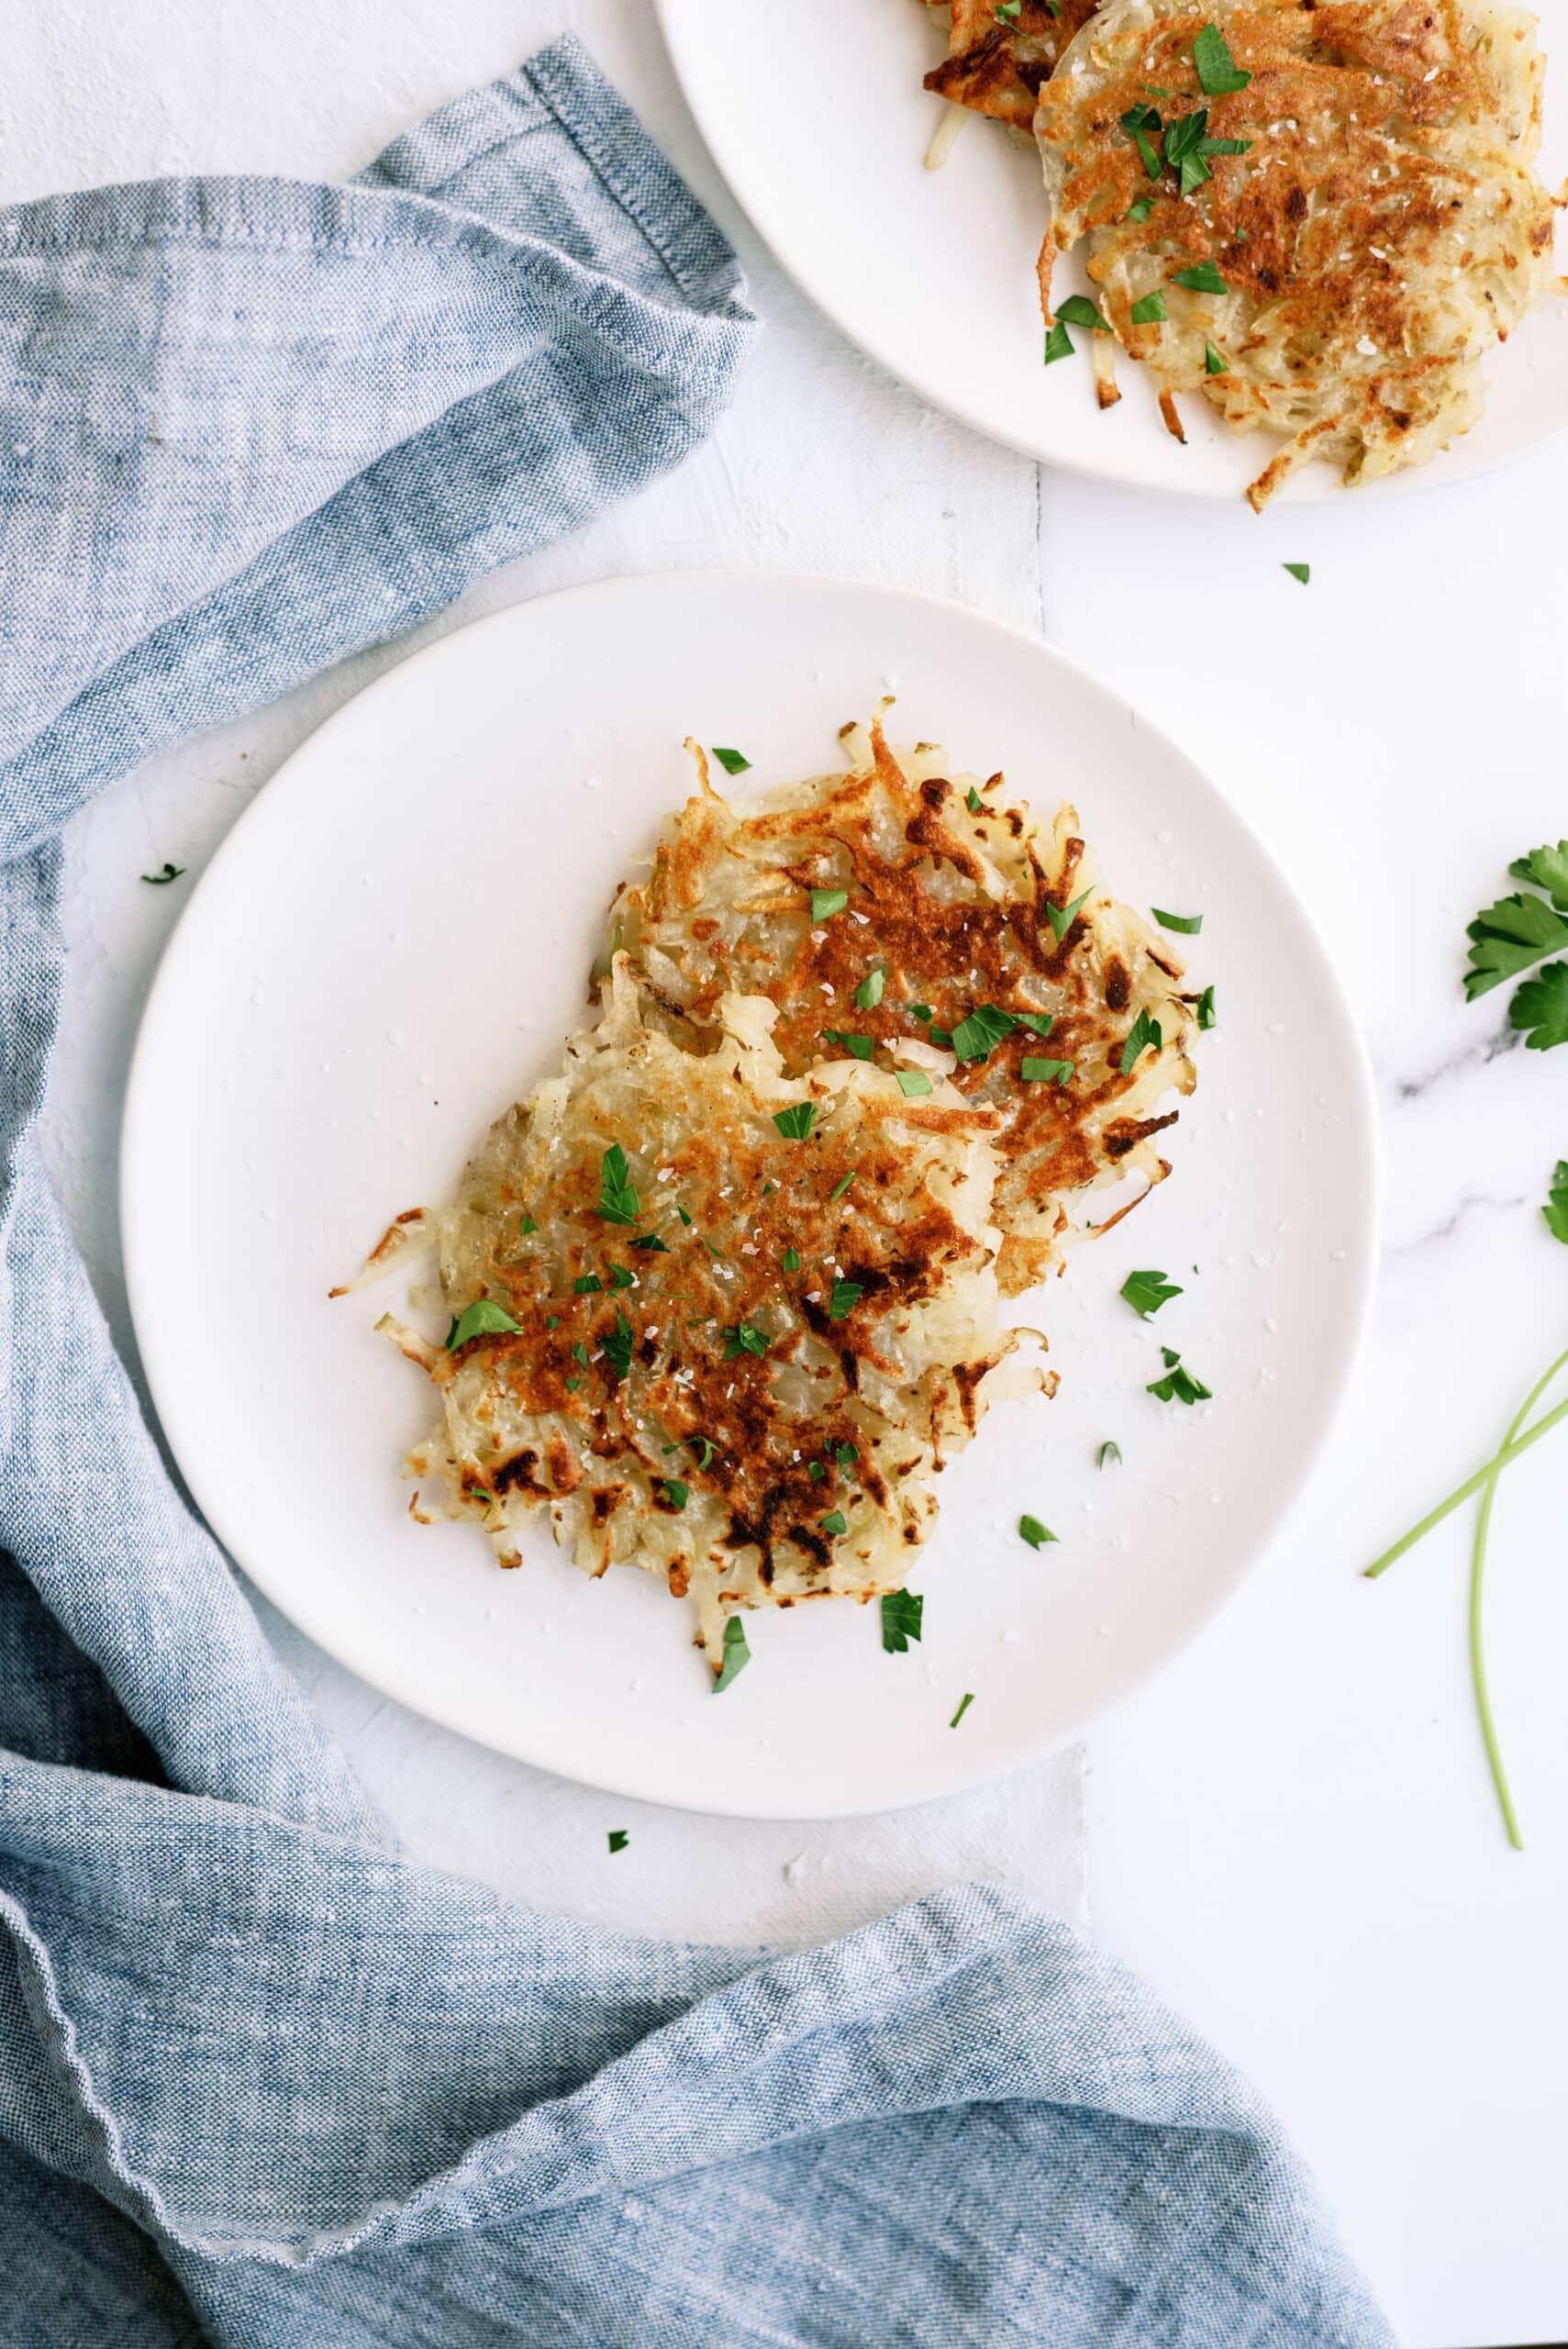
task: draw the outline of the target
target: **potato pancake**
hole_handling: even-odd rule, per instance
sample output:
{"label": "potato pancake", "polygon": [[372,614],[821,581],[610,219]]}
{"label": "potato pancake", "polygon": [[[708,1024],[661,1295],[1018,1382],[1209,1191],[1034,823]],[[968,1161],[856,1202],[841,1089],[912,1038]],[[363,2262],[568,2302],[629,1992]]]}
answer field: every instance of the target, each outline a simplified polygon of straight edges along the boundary
{"label": "potato pancake", "polygon": [[1150,1186],[1170,1172],[1152,1139],[1177,1119],[1168,1097],[1191,1093],[1197,997],[1183,992],[1184,963],[1169,940],[1106,890],[1067,805],[1044,829],[1005,792],[1004,778],[959,775],[935,745],[899,755],[886,742],[880,717],[844,731],[848,770],[762,796],[742,812],[714,790],[706,757],[695,745],[702,788],[665,826],[648,881],[620,893],[612,907],[609,947],[624,949],[645,993],[649,1018],[685,1049],[700,1052],[719,1040],[728,995],[764,996],[778,1008],[774,1040],[786,1073],[798,1077],[828,1057],[834,1083],[860,1066],[942,1085],[987,1119],[998,1166],[993,1215],[1002,1235],[998,1275],[1004,1295],[1019,1294],[1060,1266],[1064,1244],[1076,1234],[1068,1202],[1135,1173]]}
{"label": "potato pancake", "polygon": [[897,1590],[936,1516],[935,1473],[971,1438],[1000,1379],[1016,1389],[1047,1384],[998,1319],[997,1232],[990,1221],[996,1113],[943,1081],[909,1097],[888,1068],[843,1055],[805,1075],[788,1074],[771,1033],[778,1014],[765,998],[718,997],[700,1057],[647,1021],[628,957],[618,955],[606,982],[603,1019],[568,1043],[564,1068],[495,1123],[448,1208],[403,1218],[372,1260],[377,1272],[435,1231],[450,1330],[439,1346],[385,1317],[382,1325],[434,1381],[444,1407],[439,1432],[410,1460],[414,1474],[444,1477],[450,1513],[481,1520],[505,1565],[520,1564],[515,1530],[538,1510],[588,1573],[636,1563],[696,1601],[699,1639],[717,1672],[734,1609]]}
{"label": "potato pancake", "polygon": [[[1169,429],[1183,438],[1175,395],[1197,390],[1238,430],[1263,427],[1285,440],[1247,492],[1257,509],[1308,459],[1333,462],[1350,484],[1425,462],[1476,420],[1484,402],[1481,355],[1508,334],[1553,284],[1553,200],[1536,174],[1542,67],[1529,16],[1513,6],[1449,0],[1225,0],[1186,12],[1156,0],[1111,0],[1078,33],[1041,92],[1035,124],[1052,220],[1040,264],[1048,317],[1053,257],[1085,241],[1088,273],[1115,340],[1151,370]],[[1093,333],[1102,401],[1112,398],[1109,337]]]}
{"label": "potato pancake", "polygon": [[1096,0],[1023,0],[1007,15],[999,15],[992,0],[952,0],[949,57],[924,77],[924,88],[954,103],[1028,132],[1031,128],[1040,89],[1076,31],[1093,12]]}

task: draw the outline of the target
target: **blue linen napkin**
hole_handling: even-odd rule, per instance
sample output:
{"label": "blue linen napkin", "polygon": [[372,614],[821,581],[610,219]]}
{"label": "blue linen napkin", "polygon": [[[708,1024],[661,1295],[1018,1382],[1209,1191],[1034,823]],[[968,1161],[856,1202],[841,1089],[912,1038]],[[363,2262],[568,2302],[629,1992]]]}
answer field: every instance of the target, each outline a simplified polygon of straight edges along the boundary
{"label": "blue linen napkin", "polygon": [[0,2342],[24,2349],[217,2343],[225,2349],[876,2343],[1118,2349],[1380,2349],[1391,2340],[1296,2159],[1255,2094],[1136,1982],[1008,1894],[973,1887],[922,1902],[832,1947],[781,1959],[589,1932],[403,1865],[161,1463],[39,1165],[35,1129],[60,995],[59,829],[87,798],[161,746],[272,696],[331,660],[420,620],[492,565],[541,543],[678,461],[714,420],[751,335],[734,257],[579,48],[563,42],[399,140],[352,188],[209,180],[94,191],[0,214]]}

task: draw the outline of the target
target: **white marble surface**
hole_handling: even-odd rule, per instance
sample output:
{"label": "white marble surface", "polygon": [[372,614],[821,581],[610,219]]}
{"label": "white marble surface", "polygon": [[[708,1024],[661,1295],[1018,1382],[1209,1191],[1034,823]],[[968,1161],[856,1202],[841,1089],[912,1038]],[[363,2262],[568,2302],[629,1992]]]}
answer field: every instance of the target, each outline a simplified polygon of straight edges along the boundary
{"label": "white marble surface", "polygon": [[[329,10],[297,0],[57,0],[11,17],[0,100],[0,196],[194,167],[346,174],[406,122],[573,22],[742,245],[769,339],[719,433],[685,470],[570,543],[484,584],[464,613],[611,571],[720,561],[851,573],[927,587],[1043,631],[1169,721],[1218,773],[1311,895],[1363,1019],[1380,1078],[1386,1157],[1385,1250],[1375,1323],[1348,1412],[1305,1502],[1243,1597],[1194,1651],[1092,1741],[1087,1814],[1094,1930],[1191,2012],[1267,2087],[1312,2158],[1411,2349],[1472,2349],[1568,2337],[1562,1949],[1568,1939],[1568,1748],[1560,1688],[1568,1627],[1557,1457],[1550,1442],[1511,1474],[1496,1513],[1493,1667],[1528,1847],[1516,1856],[1500,1841],[1470,1711],[1463,1642],[1464,1525],[1457,1519],[1374,1588],[1356,1568],[1488,1448],[1568,1324],[1568,1264],[1535,1212],[1554,1160],[1568,1152],[1568,1068],[1507,1046],[1501,993],[1467,1010],[1459,987],[1465,919],[1504,885],[1508,858],[1568,827],[1557,685],[1567,445],[1483,483],[1394,504],[1355,498],[1267,516],[1132,496],[1039,471],[932,415],[846,348],[762,252],[716,181],[666,68],[645,0],[340,0]],[[705,1822],[608,1804],[444,1739],[340,1673],[280,1632],[417,1850],[598,1915],[635,1913],[657,1929],[808,1935],[958,1865],[1003,1864],[1071,1909],[1079,1891],[1071,1773],[1014,1780],[967,1823],[914,1812],[849,1863],[837,1830],[786,1831],[738,1863]],[[176,904],[135,879],[167,856],[195,869],[287,749],[397,650],[368,655],[277,707],[156,763],[92,810],[72,840],[72,978],[48,1141],[115,1326],[126,1336],[111,1197],[119,1090],[141,995]],[[635,1827],[623,1876],[589,1875],[580,1854],[609,1824]],[[1311,560],[1306,592],[1279,568]]]}

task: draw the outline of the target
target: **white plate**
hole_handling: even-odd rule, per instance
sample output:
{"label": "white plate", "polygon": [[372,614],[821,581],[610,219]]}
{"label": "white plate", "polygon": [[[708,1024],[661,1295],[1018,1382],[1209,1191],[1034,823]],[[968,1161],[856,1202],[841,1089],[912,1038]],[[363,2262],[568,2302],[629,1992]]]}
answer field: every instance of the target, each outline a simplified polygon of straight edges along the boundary
{"label": "white plate", "polygon": [[[1034,267],[1046,220],[1040,171],[1031,146],[994,122],[970,117],[942,170],[927,173],[922,159],[944,105],[921,88],[922,75],[946,53],[946,13],[912,0],[748,0],[719,11],[713,0],[657,0],[667,41],[692,112],[734,194],[785,267],[842,331],[933,404],[1000,441],[1069,470],[1151,488],[1237,497],[1266,460],[1268,440],[1229,434],[1196,396],[1183,402],[1189,445],[1180,448],[1164,430],[1147,376],[1128,360],[1120,366],[1124,398],[1106,413],[1096,409],[1086,356],[1045,367]],[[1568,423],[1568,303],[1537,314],[1487,363],[1487,411],[1476,428],[1430,464],[1356,492],[1373,496],[1476,475],[1556,436]],[[1568,169],[1568,103],[1554,104],[1568,54],[1549,73],[1541,177],[1554,186]],[[1568,0],[1538,0],[1541,44],[1568,50]],[[1291,500],[1333,495],[1338,479],[1328,466],[1307,466],[1284,494]],[[1088,284],[1063,262],[1058,290]]]}
{"label": "white plate", "polygon": [[[899,1806],[1002,1771],[1076,1733],[1188,1639],[1255,1561],[1308,1469],[1347,1374],[1369,1285],[1374,1158],[1369,1080],[1353,1025],[1305,911],[1259,844],[1195,766],[1122,702],[1036,642],[966,611],[864,585],[700,572],[606,583],[506,610],[410,658],[337,714],[272,780],[213,861],[172,940],[142,1020],[124,1130],[122,1214],[132,1311],[152,1394],[190,1488],[233,1556],[314,1639],[374,1684],[459,1731],[570,1776],[682,1806],[751,1815],[827,1816]],[[1062,1395],[1002,1406],[944,1481],[942,1521],[912,1581],[928,1594],[923,1646],[885,1656],[875,1608],[820,1608],[751,1619],[751,1668],[716,1701],[683,1604],[630,1569],[590,1582],[538,1534],[523,1571],[502,1572],[473,1528],[413,1524],[399,1462],[433,1418],[426,1383],[373,1333],[378,1294],[327,1300],[396,1210],[446,1197],[488,1121],[559,1060],[610,892],[692,783],[683,736],[742,746],[762,785],[833,767],[838,727],[897,686],[896,736],[936,739],[1044,807],[1070,792],[1120,892],[1207,918],[1190,968],[1218,987],[1219,1027],[1203,1041],[1199,1091],[1175,1131],[1173,1179],[1018,1317],[1044,1314]],[[1162,1340],[1180,1349],[1217,1399],[1194,1410],[1151,1399]],[[1162,1266],[1186,1290],[1146,1327],[1116,1295],[1130,1266]],[[1015,1532],[1028,1509],[1062,1537],[1037,1555]],[[1102,1440],[1120,1443],[1121,1467],[1096,1469]]]}

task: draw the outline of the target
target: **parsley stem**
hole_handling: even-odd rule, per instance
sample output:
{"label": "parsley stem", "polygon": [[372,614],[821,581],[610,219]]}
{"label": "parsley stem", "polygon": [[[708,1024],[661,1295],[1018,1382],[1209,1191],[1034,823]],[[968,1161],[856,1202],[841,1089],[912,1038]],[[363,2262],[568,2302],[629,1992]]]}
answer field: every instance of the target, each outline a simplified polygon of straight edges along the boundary
{"label": "parsley stem", "polygon": [[1444,1519],[1568,1415],[1568,1398],[1564,1400],[1518,1438],[1511,1438],[1478,1470],[1362,1572],[1366,1578],[1377,1578]]}
{"label": "parsley stem", "polygon": [[[1494,1721],[1485,1666],[1483,1631],[1483,1599],[1485,1561],[1491,1518],[1500,1469],[1495,1463],[1485,1484],[1473,1542],[1469,1597],[1469,1640],[1472,1675],[1478,1720],[1506,1831],[1512,1848],[1522,1851],[1523,1844]],[[1540,1398],[1568,1363],[1568,1351],[1555,1360],[1532,1388],[1509,1426],[1504,1446],[1514,1442]]]}

